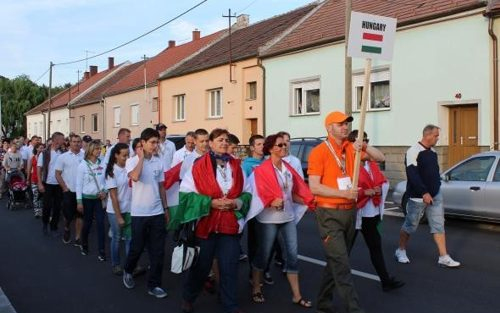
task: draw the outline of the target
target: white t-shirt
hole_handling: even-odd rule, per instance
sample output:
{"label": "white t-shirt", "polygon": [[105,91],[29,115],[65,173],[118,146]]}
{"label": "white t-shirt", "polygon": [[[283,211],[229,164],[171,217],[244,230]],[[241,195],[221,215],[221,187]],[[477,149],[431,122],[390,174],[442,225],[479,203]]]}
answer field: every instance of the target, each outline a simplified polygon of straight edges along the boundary
{"label": "white t-shirt", "polygon": [[66,185],[71,192],[76,192],[76,175],[78,168],[78,166],[84,157],[84,152],[80,151],[76,154],[70,150],[60,155],[57,159],[55,166],[55,170],[58,170],[62,172],[61,175]]}
{"label": "white t-shirt", "polygon": [[[117,188],[117,195],[121,213],[127,213],[131,211],[131,205],[132,189],[129,185],[129,180],[126,168],[122,168],[115,164],[113,170],[114,177],[107,176],[106,181],[106,189],[111,190],[109,189]],[[111,213],[115,213],[111,199],[111,196],[108,196],[107,204],[107,208],[106,212]]]}
{"label": "white t-shirt", "polygon": [[174,143],[167,139],[166,139],[164,143],[160,143],[159,148],[159,152],[158,156],[161,160],[164,171],[165,171],[169,170],[172,166],[173,156],[176,150],[175,145]]}
{"label": "white t-shirt", "polygon": [[[165,212],[164,211],[159,192],[159,183],[164,182],[164,172],[161,160],[157,156],[153,156],[148,161],[145,157],[142,170],[138,181],[136,182],[132,181],[132,190],[131,213],[132,216],[152,216],[162,214]],[[139,161],[138,155],[128,159],[126,163],[126,167],[127,175],[134,170]]]}
{"label": "white t-shirt", "polygon": [[193,164],[195,160],[202,156],[201,154],[200,154],[195,150],[185,158],[181,166],[180,173],[180,178],[183,179],[184,175],[189,171],[190,171]]}
{"label": "white t-shirt", "polygon": [[[52,150],[51,148],[51,158],[48,167],[48,169],[44,169],[47,171],[47,175],[46,184],[54,185],[58,185],[58,183],[55,177],[55,165],[59,156],[61,155],[61,151],[59,150]],[[43,153],[40,153],[37,160],[37,167],[43,167]],[[38,178],[42,180],[42,177]],[[76,176],[76,171],[75,174]]]}
{"label": "white t-shirt", "polygon": [[192,154],[194,150],[192,151],[187,150],[185,146],[180,149],[174,152],[173,159],[171,166],[172,167],[173,167],[182,162],[191,154]]}
{"label": "white t-shirt", "polygon": [[33,155],[33,148],[34,148],[31,144],[27,146],[22,146],[20,150],[22,157],[23,161],[27,161],[30,160]]}
{"label": "white t-shirt", "polygon": [[298,158],[291,154],[289,154],[289,155],[283,158],[283,160],[290,164],[293,169],[304,179],[304,175],[301,162]]}
{"label": "white t-shirt", "polygon": [[273,166],[276,174],[279,185],[282,191],[284,203],[284,210],[277,210],[273,208],[266,208],[260,213],[256,217],[259,222],[263,223],[276,224],[289,222],[295,220],[295,213],[293,205],[292,191],[293,187],[293,179],[292,174],[283,163],[281,172],[278,168]]}

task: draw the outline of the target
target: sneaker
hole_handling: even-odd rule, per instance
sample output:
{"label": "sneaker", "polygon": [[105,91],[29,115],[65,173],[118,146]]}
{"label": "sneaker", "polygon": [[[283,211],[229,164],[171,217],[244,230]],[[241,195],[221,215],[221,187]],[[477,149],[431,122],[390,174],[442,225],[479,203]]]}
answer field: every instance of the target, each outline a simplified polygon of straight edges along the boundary
{"label": "sneaker", "polygon": [[269,272],[265,272],[264,275],[264,282],[268,285],[273,285],[274,283],[274,281],[270,273]]}
{"label": "sneaker", "polygon": [[385,293],[386,292],[400,288],[404,286],[405,284],[404,282],[396,280],[394,277],[392,277],[387,281],[382,282],[382,289]]}
{"label": "sneaker", "polygon": [[112,267],[112,272],[114,275],[121,276],[123,275],[123,270],[121,266],[120,265],[116,265]]}
{"label": "sneaker", "polygon": [[248,255],[243,253],[241,255],[240,253],[239,260],[240,261],[244,261],[248,259]]}
{"label": "sneaker", "polygon": [[62,240],[64,244],[69,244],[71,240],[70,237],[70,231],[69,229],[65,229],[64,231]]}
{"label": "sneaker", "polygon": [[405,263],[403,264],[410,263],[410,261],[406,254],[406,250],[402,250],[398,248],[395,252],[395,256],[396,260],[400,263]]}
{"label": "sneaker", "polygon": [[88,251],[88,247],[84,247],[83,245],[79,247],[81,248],[80,249],[81,255],[86,256],[87,256],[89,252]]}
{"label": "sneaker", "polygon": [[97,258],[99,260],[97,261],[104,262],[106,261],[106,257],[105,254],[101,253],[100,252]]}
{"label": "sneaker", "polygon": [[128,272],[123,271],[123,273],[122,280],[124,285],[127,289],[131,289],[135,287],[135,283],[132,274],[126,273]]}
{"label": "sneaker", "polygon": [[157,298],[163,298],[167,297],[167,293],[163,289],[159,287],[154,287],[156,288],[150,289],[148,290],[148,294],[153,296]]}
{"label": "sneaker", "polygon": [[444,256],[440,256],[438,260],[438,265],[442,267],[451,268],[458,268],[461,264],[461,263],[454,260],[453,260],[448,254]]}
{"label": "sneaker", "polygon": [[73,243],[73,246],[77,247],[81,247],[82,245],[81,239],[77,238],[79,239],[75,239]]}

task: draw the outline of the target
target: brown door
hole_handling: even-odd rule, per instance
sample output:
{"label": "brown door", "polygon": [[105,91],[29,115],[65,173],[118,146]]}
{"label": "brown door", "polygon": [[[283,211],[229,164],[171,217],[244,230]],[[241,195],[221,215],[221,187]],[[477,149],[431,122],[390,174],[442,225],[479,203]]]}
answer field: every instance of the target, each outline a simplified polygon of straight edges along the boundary
{"label": "brown door", "polygon": [[453,166],[458,162],[474,154],[479,152],[478,141],[478,112],[477,105],[469,105],[450,108],[449,125],[449,158],[448,165]]}
{"label": "brown door", "polygon": [[258,130],[257,119],[250,119],[250,125],[251,135],[255,135],[258,134]]}

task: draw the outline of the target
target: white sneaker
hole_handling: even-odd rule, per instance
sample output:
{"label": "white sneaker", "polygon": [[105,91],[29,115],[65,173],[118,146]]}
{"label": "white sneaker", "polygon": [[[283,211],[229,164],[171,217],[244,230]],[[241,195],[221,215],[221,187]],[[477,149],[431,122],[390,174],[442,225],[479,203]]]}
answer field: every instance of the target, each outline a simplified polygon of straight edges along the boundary
{"label": "white sneaker", "polygon": [[402,250],[398,248],[395,252],[395,256],[396,260],[400,263],[405,263],[403,264],[410,263],[410,261],[406,254],[406,250]]}
{"label": "white sneaker", "polygon": [[448,254],[444,256],[440,256],[438,260],[438,265],[442,267],[451,268],[456,268],[460,266],[461,264],[461,263],[454,260],[448,255]]}

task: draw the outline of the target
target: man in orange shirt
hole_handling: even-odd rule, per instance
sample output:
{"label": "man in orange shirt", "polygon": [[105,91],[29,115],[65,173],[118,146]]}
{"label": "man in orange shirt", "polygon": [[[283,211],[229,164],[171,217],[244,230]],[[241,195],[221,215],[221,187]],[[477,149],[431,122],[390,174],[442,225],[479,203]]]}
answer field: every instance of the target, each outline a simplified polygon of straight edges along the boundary
{"label": "man in orange shirt", "polygon": [[310,189],[316,197],[317,204],[316,215],[320,234],[323,244],[327,261],[318,297],[317,312],[322,313],[332,312],[332,298],[335,287],[346,304],[349,312],[364,312],[360,306],[358,296],[353,283],[349,261],[349,253],[352,247],[355,230],[355,225],[357,190],[352,190],[352,184],[356,151],[362,150],[376,161],[384,161],[384,155],[378,150],[361,142],[350,143],[347,139],[349,132],[349,123],[353,121],[352,117],[336,111],[329,114],[325,120],[325,126],[328,136],[327,140],[313,149],[309,157],[308,173]]}

